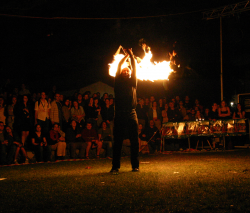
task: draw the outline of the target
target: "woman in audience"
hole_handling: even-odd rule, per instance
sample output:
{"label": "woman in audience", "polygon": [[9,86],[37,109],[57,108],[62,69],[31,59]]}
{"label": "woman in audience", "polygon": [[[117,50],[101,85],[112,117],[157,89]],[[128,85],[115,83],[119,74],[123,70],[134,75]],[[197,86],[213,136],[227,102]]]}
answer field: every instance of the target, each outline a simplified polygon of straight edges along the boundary
{"label": "woman in audience", "polygon": [[147,112],[144,106],[144,100],[142,97],[139,101],[139,104],[137,104],[136,109],[136,110],[138,121],[141,125],[142,123],[143,128],[145,128],[145,126],[147,118]]}
{"label": "woman in audience", "polygon": [[14,163],[17,164],[18,164],[18,163],[17,159],[20,151],[20,149],[22,153],[25,158],[25,163],[29,163],[29,162],[26,151],[25,150],[18,135],[14,132],[12,130],[8,125],[6,128],[7,136],[7,138],[8,142],[16,145],[16,150],[14,158]]}
{"label": "woman in audience", "polygon": [[111,129],[107,127],[107,124],[104,120],[101,125],[101,127],[98,131],[99,142],[100,140],[102,143],[102,148],[106,150],[106,157],[110,159],[112,155],[112,142]]}
{"label": "woman in audience", "polygon": [[159,102],[158,100],[160,111],[164,110],[165,108],[164,109],[163,99],[159,99]]}
{"label": "woman in audience", "polygon": [[19,105],[18,110],[18,114],[19,128],[21,129],[22,141],[23,146],[25,145],[27,138],[29,135],[29,134],[31,127],[31,123],[33,119],[32,118],[34,114],[34,113],[31,107],[28,102],[28,97],[27,95],[23,95],[23,102]]}
{"label": "woman in audience", "polygon": [[52,130],[50,130],[50,136],[49,145],[51,146],[51,150],[56,150],[57,155],[57,159],[59,160],[63,160],[65,159],[66,151],[66,145],[65,138],[60,135],[60,129],[59,124],[55,123],[53,126]]}
{"label": "woman in audience", "polygon": [[240,103],[238,103],[237,106],[236,110],[233,114],[233,119],[244,119],[245,117],[245,111],[243,111]]}
{"label": "woman in audience", "polygon": [[223,101],[225,100],[221,101],[221,105],[218,109],[218,115],[220,119],[229,119],[232,117],[230,117],[231,115],[230,108],[227,106],[225,101]]}
{"label": "woman in audience", "polygon": [[44,162],[50,161],[50,157],[51,153],[46,139],[45,134],[43,134],[41,130],[42,130],[40,125],[38,123],[35,127],[35,131],[31,138],[32,143],[35,154],[36,160],[38,162],[46,161]]}
{"label": "woman in audience", "polygon": [[75,99],[73,102],[73,107],[71,109],[71,119],[76,121],[77,123],[80,127],[84,127],[85,117],[85,112],[82,106],[79,106],[77,101]]}

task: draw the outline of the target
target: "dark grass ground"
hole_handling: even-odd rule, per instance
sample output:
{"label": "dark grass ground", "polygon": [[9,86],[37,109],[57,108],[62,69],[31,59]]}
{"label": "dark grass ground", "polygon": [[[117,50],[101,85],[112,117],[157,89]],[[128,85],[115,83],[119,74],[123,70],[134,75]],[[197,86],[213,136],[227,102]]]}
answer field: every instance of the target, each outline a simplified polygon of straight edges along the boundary
{"label": "dark grass ground", "polygon": [[187,153],[167,155],[153,155],[140,157],[140,172],[136,173],[131,172],[131,168],[129,158],[123,158],[119,176],[108,173],[111,167],[111,160],[104,159],[73,162],[66,162],[39,164],[33,164],[0,168],[0,178],[7,178],[0,181],[0,212],[114,212],[250,212],[250,150],[242,150],[240,151],[216,152],[194,153]]}

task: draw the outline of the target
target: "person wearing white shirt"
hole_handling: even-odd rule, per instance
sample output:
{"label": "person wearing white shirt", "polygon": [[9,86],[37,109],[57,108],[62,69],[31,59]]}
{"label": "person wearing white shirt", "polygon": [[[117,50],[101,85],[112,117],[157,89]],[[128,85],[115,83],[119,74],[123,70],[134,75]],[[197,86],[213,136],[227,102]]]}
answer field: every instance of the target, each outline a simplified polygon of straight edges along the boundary
{"label": "person wearing white shirt", "polygon": [[38,124],[41,126],[44,133],[44,134],[48,134],[49,130],[49,116],[51,107],[50,103],[46,100],[46,96],[45,92],[42,92],[41,95],[41,99],[35,103],[35,125]]}

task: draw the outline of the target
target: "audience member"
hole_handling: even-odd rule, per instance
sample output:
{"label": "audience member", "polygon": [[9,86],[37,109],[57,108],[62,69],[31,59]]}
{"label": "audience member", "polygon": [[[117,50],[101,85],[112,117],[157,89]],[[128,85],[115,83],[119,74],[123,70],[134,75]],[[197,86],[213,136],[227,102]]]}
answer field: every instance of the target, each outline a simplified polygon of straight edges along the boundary
{"label": "audience member", "polygon": [[241,119],[245,118],[245,112],[246,111],[242,110],[241,104],[239,103],[238,102],[236,110],[233,114],[233,117],[231,118],[236,119]]}
{"label": "audience member", "polygon": [[141,98],[138,103],[136,107],[136,111],[138,120],[138,123],[142,124],[144,130],[145,126],[147,119],[147,114],[148,110],[147,112],[146,109],[144,105],[144,100],[145,99]]}
{"label": "audience member", "polygon": [[79,158],[82,159],[84,158],[84,156],[86,149],[87,145],[82,138],[81,131],[77,124],[75,120],[72,120],[71,123],[70,127],[67,130],[65,135],[67,144],[69,144],[70,150],[70,155],[71,159],[76,159],[76,150],[79,149]]}
{"label": "audience member", "polygon": [[1,120],[0,123],[0,165],[8,165],[12,163],[14,159],[14,156],[16,148],[12,141],[8,141],[8,138],[4,129],[4,124]]}
{"label": "audience member", "polygon": [[91,148],[93,149],[97,148],[97,158],[99,158],[100,151],[102,147],[102,142],[98,140],[98,137],[96,132],[93,128],[92,130],[92,125],[91,123],[87,123],[85,130],[84,128],[83,130],[81,134],[82,134],[82,138],[84,139],[87,144],[86,151],[86,158],[89,159],[89,152]]}
{"label": "audience member", "polygon": [[112,156],[112,141],[113,141],[111,132],[110,128],[107,127],[107,124],[104,120],[101,125],[101,127],[98,131],[99,142],[100,140],[102,143],[102,148],[106,150],[106,157],[110,159]]}
{"label": "audience member", "polygon": [[209,120],[213,120],[214,121],[218,119],[218,107],[217,103],[213,103],[212,108],[212,109],[209,113]]}
{"label": "audience member", "polygon": [[29,160],[25,149],[24,148],[22,143],[21,142],[20,138],[16,132],[12,132],[12,130],[9,126],[5,126],[7,127],[5,128],[7,133],[7,139],[10,144],[15,144],[16,146],[16,150],[14,158],[14,163],[17,164],[18,164],[18,163],[17,159],[20,151],[20,149],[22,153],[24,158],[25,158],[25,163],[29,163]]}
{"label": "audience member", "polygon": [[78,125],[83,128],[84,127],[85,119],[85,112],[82,106],[79,106],[77,101],[75,101],[77,100],[73,101],[73,107],[71,109],[71,120],[75,120]]}
{"label": "audience member", "polygon": [[67,130],[67,128],[68,128],[70,124],[71,112],[71,103],[70,99],[66,98],[62,107],[63,119],[63,124],[62,128],[63,130]]}
{"label": "audience member", "polygon": [[62,108],[62,104],[60,102],[60,94],[58,93],[56,93],[54,101],[51,102],[51,110],[50,115],[51,123],[53,124],[58,123],[61,127],[62,125],[63,117]]}
{"label": "audience member", "polygon": [[40,125],[43,131],[43,133],[47,135],[49,131],[49,122],[51,106],[46,99],[46,95],[44,91],[43,93],[42,91],[40,100],[36,101],[35,104],[35,109],[34,107],[35,113],[35,125],[38,124]]}
{"label": "audience member", "polygon": [[15,127],[14,123],[15,121],[15,116],[17,113],[17,100],[16,96],[13,96],[12,99],[12,103],[7,106],[7,125],[11,127],[10,128],[14,129]]}
{"label": "audience member", "polygon": [[51,150],[56,150],[56,155],[58,160],[62,160],[65,159],[66,151],[66,145],[65,138],[60,135],[59,130],[60,132],[60,128],[59,124],[55,123],[54,122],[52,130],[50,130],[50,137],[49,144],[51,148]]}
{"label": "audience member", "polygon": [[22,103],[19,104],[18,109],[18,121],[19,125],[18,125],[22,135],[21,138],[23,146],[26,144],[26,141],[29,135],[29,133],[32,127],[32,122],[31,124],[33,113],[33,109],[32,111],[31,107],[28,102],[28,96],[24,94]]}
{"label": "audience member", "polygon": [[154,120],[155,125],[160,131],[161,127],[162,115],[160,109],[157,105],[157,102],[155,101],[153,101],[152,106],[149,110],[148,115],[149,122],[150,120]]}
{"label": "audience member", "polygon": [[169,102],[169,107],[167,113],[169,122],[177,122],[181,120],[181,115],[178,109],[176,108],[174,108],[174,104],[171,100],[171,102]]}
{"label": "audience member", "polygon": [[223,100],[222,102],[221,100],[221,104],[219,108],[218,109],[218,115],[220,119],[230,119],[231,114],[230,109],[226,104],[227,103]]}
{"label": "audience member", "polygon": [[0,121],[4,123],[5,126],[6,122],[6,115],[5,117],[6,113],[6,108],[4,102],[4,98],[2,97],[0,97]]}
{"label": "audience member", "polygon": [[47,142],[45,134],[42,133],[42,130],[41,125],[37,124],[36,124],[35,128],[35,132],[33,134],[31,138],[32,143],[35,154],[36,161],[39,162],[45,161],[46,162],[51,160],[51,152]]}

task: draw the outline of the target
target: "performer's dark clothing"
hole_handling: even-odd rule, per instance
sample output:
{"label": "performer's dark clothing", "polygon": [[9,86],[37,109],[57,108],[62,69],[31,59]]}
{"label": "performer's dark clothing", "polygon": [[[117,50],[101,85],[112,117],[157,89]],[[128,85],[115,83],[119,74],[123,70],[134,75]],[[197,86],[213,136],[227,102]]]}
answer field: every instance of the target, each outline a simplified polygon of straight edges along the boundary
{"label": "performer's dark clothing", "polygon": [[139,168],[139,162],[138,158],[139,154],[138,128],[137,114],[135,110],[137,103],[136,91],[137,85],[136,71],[134,59],[131,59],[133,68],[133,71],[131,77],[126,79],[121,76],[121,63],[119,64],[115,79],[115,89],[114,87],[115,95],[115,103],[116,109],[115,107],[114,130],[114,136],[113,159],[113,169],[119,169],[120,165],[121,151],[124,138],[125,139],[129,139],[131,144],[131,160],[132,168]]}

